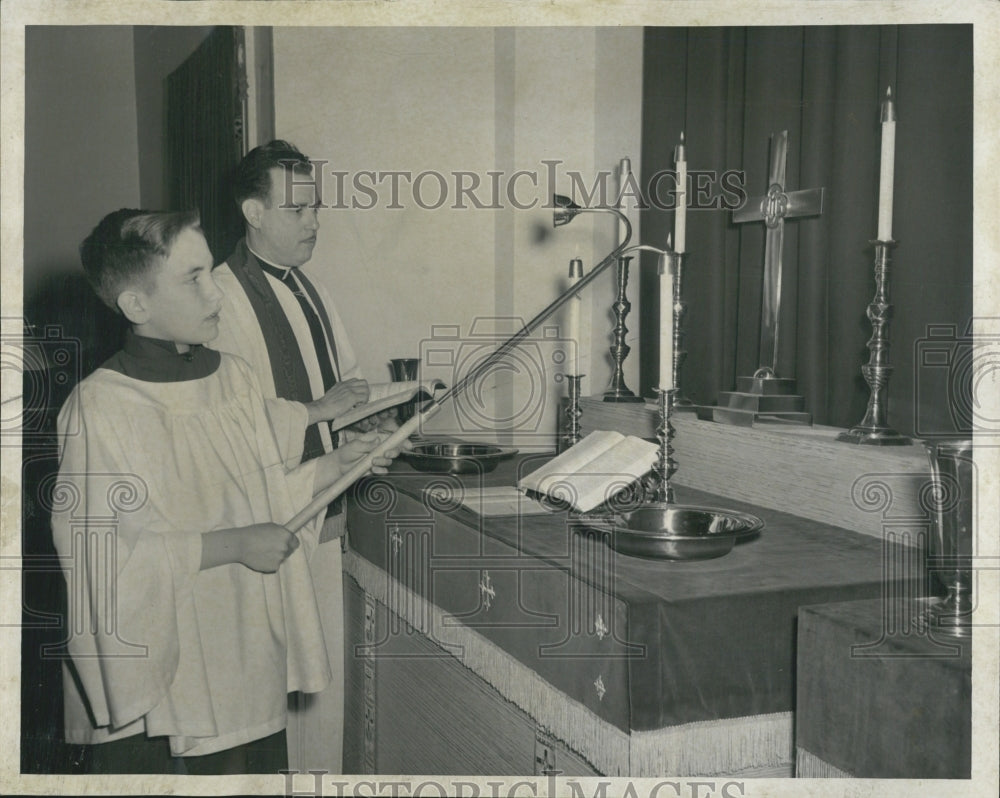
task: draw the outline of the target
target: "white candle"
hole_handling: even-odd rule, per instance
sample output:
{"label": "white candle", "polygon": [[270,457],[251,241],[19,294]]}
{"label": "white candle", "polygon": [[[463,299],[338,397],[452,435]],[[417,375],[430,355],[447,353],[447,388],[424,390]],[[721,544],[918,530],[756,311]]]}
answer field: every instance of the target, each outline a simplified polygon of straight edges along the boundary
{"label": "white candle", "polygon": [[684,134],[682,130],[680,137],[680,143],[675,147],[674,156],[677,174],[677,205],[675,209],[674,228],[674,248],[677,253],[685,253],[686,237],[686,216],[687,194],[686,190],[687,174],[687,165],[684,141]]}
{"label": "white candle", "polygon": [[892,235],[893,188],[896,115],[890,86],[881,107],[881,118],[882,122],[879,195],[878,222],[878,241],[891,241]]}
{"label": "white candle", "polygon": [[[568,340],[572,349],[572,355],[568,365],[570,375],[580,376],[580,362],[581,332],[580,317],[582,300],[578,294],[573,294],[567,302],[567,314]],[[570,261],[569,272],[569,282],[571,286],[579,282],[583,275],[583,267],[582,260],[575,258]]]}
{"label": "white candle", "polygon": [[[628,216],[628,204],[624,197],[625,193],[629,188],[629,178],[631,174],[630,158],[626,157],[621,159],[619,173],[619,209]],[[625,241],[626,229],[624,222],[619,219],[618,226],[618,243],[619,247]]]}
{"label": "white candle", "polygon": [[[659,327],[660,338],[659,379],[659,386],[661,390],[669,390],[673,388],[673,361],[674,357],[673,348],[674,326],[673,301],[673,258],[665,253],[660,255],[659,266],[660,310]],[[668,250],[671,242],[668,237]]]}

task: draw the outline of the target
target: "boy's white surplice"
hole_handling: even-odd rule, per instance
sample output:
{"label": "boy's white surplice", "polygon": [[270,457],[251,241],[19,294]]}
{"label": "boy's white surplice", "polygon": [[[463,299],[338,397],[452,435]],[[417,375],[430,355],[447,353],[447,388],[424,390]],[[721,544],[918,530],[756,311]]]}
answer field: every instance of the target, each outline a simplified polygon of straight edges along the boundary
{"label": "boy's white surplice", "polygon": [[261,574],[237,563],[200,571],[201,535],[206,531],[289,519],[312,498],[316,461],[299,465],[307,413],[301,403],[263,402],[256,379],[244,361],[223,353],[218,371],[202,379],[165,383],[146,382],[100,368],[78,386],[59,415],[62,450],[59,479],[53,490],[53,535],[68,582],[68,648],[73,669],[65,668],[67,742],[95,743],[143,732],[150,736],[169,735],[174,754],[198,755],[226,749],[284,729],[288,691],[320,691],[331,678],[307,558],[317,542],[318,519],[299,532],[302,545],[272,574]]}

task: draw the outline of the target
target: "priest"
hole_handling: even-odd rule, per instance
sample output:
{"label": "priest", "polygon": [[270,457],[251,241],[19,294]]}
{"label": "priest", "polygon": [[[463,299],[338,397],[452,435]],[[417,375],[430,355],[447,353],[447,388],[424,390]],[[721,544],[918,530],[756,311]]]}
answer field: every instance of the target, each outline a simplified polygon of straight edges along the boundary
{"label": "priest", "polygon": [[[328,422],[369,399],[369,387],[360,372],[350,341],[334,302],[322,284],[304,271],[317,241],[319,196],[310,160],[293,145],[280,139],[250,150],[236,169],[233,191],[244,220],[245,234],[225,263],[213,272],[224,295],[218,337],[211,346],[239,355],[249,362],[268,401],[292,400],[305,405],[309,422],[303,445],[304,461],[340,446],[342,433],[332,432]],[[334,678],[322,694],[293,696],[288,736],[290,766],[298,770],[319,769],[338,774],[342,766],[344,694],[344,630],[341,556],[344,516],[341,501],[330,504],[320,535],[320,544],[310,561],[322,615],[323,629]]]}

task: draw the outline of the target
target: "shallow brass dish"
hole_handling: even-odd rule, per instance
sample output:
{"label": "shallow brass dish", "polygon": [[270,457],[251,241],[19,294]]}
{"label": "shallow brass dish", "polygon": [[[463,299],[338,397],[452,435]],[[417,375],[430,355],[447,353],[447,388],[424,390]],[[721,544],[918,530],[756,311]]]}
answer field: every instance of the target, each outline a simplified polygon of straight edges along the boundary
{"label": "shallow brass dish", "polygon": [[501,461],[514,455],[519,450],[488,444],[458,443],[450,442],[425,442],[414,445],[413,450],[401,452],[400,456],[416,469],[425,472],[460,474],[485,473],[493,471]]}
{"label": "shallow brass dish", "polygon": [[750,514],[714,508],[679,505],[652,504],[642,506],[627,512],[615,513],[591,519],[580,518],[587,524],[610,532],[610,543],[616,551],[627,555],[651,558],[678,560],[693,560],[717,558],[729,553],[737,542],[759,533],[765,525],[761,519]]}

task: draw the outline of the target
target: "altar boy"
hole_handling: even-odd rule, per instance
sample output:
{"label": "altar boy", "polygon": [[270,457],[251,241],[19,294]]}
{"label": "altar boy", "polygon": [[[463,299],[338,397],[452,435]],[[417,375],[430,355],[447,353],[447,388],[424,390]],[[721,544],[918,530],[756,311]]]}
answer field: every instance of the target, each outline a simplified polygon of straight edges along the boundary
{"label": "altar boy", "polygon": [[[214,282],[211,255],[194,214],[120,210],[105,217],[80,248],[85,273],[102,300],[132,322],[123,349],[78,385],[58,416],[61,450],[59,479],[52,492],[54,541],[62,561],[68,589],[65,719],[67,742],[89,744],[93,771],[183,773],[278,772],[287,761],[284,737],[287,692],[321,690],[331,678],[306,554],[316,543],[318,517],[296,534],[280,526],[379,442],[373,432],[325,456],[299,464],[308,411],[294,402],[264,403],[254,375],[244,360],[203,347],[216,336],[222,296]],[[392,452],[375,462],[379,471],[396,455]]]}

